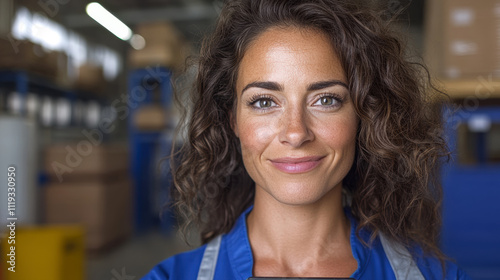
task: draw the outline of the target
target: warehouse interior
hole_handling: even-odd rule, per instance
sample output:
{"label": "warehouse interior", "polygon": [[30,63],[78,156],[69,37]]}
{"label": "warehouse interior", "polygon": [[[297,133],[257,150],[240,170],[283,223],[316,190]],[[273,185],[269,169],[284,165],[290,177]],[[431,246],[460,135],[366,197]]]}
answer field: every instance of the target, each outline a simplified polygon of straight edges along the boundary
{"label": "warehouse interior", "polygon": [[[178,91],[179,96],[188,91],[194,79],[195,66],[191,63],[199,52],[203,38],[211,32],[223,4],[223,0],[104,0],[97,2],[74,0],[0,0],[0,183],[0,217],[2,225],[0,232],[0,279],[140,279],[156,264],[174,254],[194,248],[200,244],[195,231],[185,237],[179,232],[178,221],[168,204],[168,192],[172,180],[168,158],[170,151],[180,145],[175,129],[181,117],[181,110],[173,104],[173,90]],[[428,65],[436,86],[449,95],[451,101],[445,112],[447,141],[453,153],[451,161],[442,167],[442,180],[444,192],[441,249],[474,279],[500,279],[500,145],[500,1],[440,0],[358,0],[363,4],[384,10],[381,16],[392,20],[394,25],[407,40],[409,56]],[[129,28],[110,31],[98,22],[107,10]],[[12,243],[8,242],[13,229],[8,227],[13,220],[15,225],[17,273],[8,270]],[[16,177],[16,201],[10,201],[7,188],[13,172]]]}

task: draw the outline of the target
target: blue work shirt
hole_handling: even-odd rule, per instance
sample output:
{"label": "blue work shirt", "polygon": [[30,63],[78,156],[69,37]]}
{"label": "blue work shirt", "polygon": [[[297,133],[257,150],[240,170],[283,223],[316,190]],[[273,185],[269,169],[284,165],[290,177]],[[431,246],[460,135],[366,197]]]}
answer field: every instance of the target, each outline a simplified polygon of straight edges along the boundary
{"label": "blue work shirt", "polygon": [[[252,207],[242,213],[229,233],[222,236],[214,279],[228,279],[245,280],[252,276],[253,264],[253,257],[247,233],[246,218]],[[357,221],[347,209],[346,213],[351,225],[350,241],[353,255],[359,265],[351,277],[358,280],[387,279],[396,279],[392,268],[379,238],[376,238],[370,247],[365,246],[356,234]],[[160,280],[169,279],[196,280],[206,245],[204,245],[194,250],[176,255],[165,260],[153,268],[142,280]],[[454,279],[465,280],[470,279],[456,265],[450,262],[446,262],[444,279],[440,261],[431,257],[421,257],[416,259],[416,264],[425,279],[448,280]],[[370,231],[362,229],[358,236],[368,244],[370,237]]]}

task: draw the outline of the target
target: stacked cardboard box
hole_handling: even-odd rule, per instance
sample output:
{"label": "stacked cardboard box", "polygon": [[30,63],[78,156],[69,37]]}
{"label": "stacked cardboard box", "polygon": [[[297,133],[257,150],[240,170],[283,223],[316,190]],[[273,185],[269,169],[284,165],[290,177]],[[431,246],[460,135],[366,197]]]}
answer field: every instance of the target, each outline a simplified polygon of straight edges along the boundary
{"label": "stacked cardboard box", "polygon": [[65,53],[58,51],[50,51],[46,50],[41,46],[30,41],[26,40],[21,41],[0,39],[0,70],[22,70],[42,76],[59,84],[60,83],[65,86],[70,86],[67,75],[67,69],[68,59]]}
{"label": "stacked cardboard box", "polygon": [[143,68],[149,66],[164,66],[173,70],[180,69],[184,66],[185,60],[189,52],[189,47],[185,42],[178,31],[170,24],[166,22],[156,22],[152,23],[145,23],[136,27],[135,33],[143,37],[145,41],[145,48],[138,50],[131,49],[128,56],[130,65],[134,68]]}
{"label": "stacked cardboard box", "polygon": [[451,79],[472,79],[481,76],[500,76],[500,0],[483,0],[479,1],[461,0],[434,0],[429,2],[426,19],[426,51],[427,63],[435,75]]}
{"label": "stacked cardboard box", "polygon": [[81,65],[78,69],[77,73],[77,77],[75,83],[75,87],[80,90],[99,94],[103,94],[106,89],[106,81],[104,77],[103,69],[102,67],[86,63]]}
{"label": "stacked cardboard box", "polygon": [[144,105],[138,108],[135,113],[133,117],[133,121],[136,128],[140,130],[147,131],[160,131],[167,128],[169,119],[168,114],[168,110],[162,106],[157,104],[150,105]]}
{"label": "stacked cardboard box", "polygon": [[84,149],[83,141],[72,145],[56,145],[48,148],[45,157],[45,167],[51,179],[50,184],[44,188],[44,208],[45,222],[52,224],[81,224],[85,226],[86,232],[86,247],[90,250],[98,250],[105,248],[125,239],[131,233],[132,223],[132,192],[128,169],[128,150],[126,146],[119,145],[101,144],[97,146],[86,145]]}
{"label": "stacked cardboard box", "polygon": [[29,41],[12,41],[0,39],[0,69],[19,70],[26,70],[34,72],[43,72],[44,69],[48,69],[45,64],[47,61],[46,57],[48,54],[41,46]]}
{"label": "stacked cardboard box", "polygon": [[72,81],[69,75],[69,61],[68,57],[66,53],[61,51],[50,51],[47,56],[46,63],[50,68],[51,73],[54,73],[55,78],[54,81],[55,84],[63,88],[72,88],[74,81]]}

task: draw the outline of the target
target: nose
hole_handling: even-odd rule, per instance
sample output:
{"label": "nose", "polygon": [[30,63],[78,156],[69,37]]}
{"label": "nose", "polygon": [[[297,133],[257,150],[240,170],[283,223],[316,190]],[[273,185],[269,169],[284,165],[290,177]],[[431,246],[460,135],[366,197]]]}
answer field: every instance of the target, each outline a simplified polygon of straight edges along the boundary
{"label": "nose", "polygon": [[306,114],[302,108],[295,108],[297,109],[292,109],[282,115],[281,128],[279,139],[281,143],[289,145],[295,148],[299,147],[305,143],[314,140],[314,135],[310,128]]}

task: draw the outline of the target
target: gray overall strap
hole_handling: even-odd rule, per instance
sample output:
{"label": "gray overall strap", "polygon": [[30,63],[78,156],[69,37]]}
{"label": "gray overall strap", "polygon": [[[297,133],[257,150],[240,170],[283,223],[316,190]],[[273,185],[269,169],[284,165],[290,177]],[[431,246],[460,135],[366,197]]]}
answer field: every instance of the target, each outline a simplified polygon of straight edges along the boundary
{"label": "gray overall strap", "polygon": [[221,237],[223,236],[219,235],[209,242],[206,247],[200,266],[198,274],[197,280],[211,280],[214,278],[215,270],[221,243]]}
{"label": "gray overall strap", "polygon": [[404,280],[408,279],[415,280],[425,280],[425,279],[419,269],[409,252],[405,247],[396,242],[390,240],[381,233],[380,232],[379,236],[385,252],[387,257],[394,272],[396,280]]}

